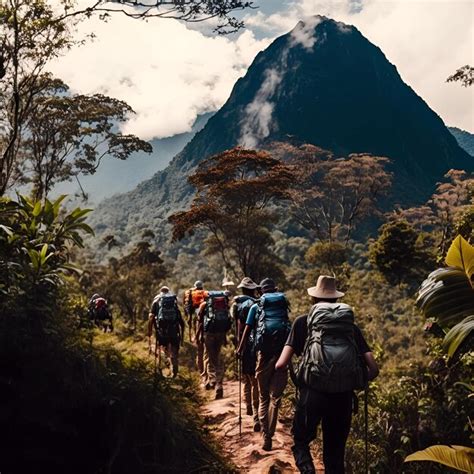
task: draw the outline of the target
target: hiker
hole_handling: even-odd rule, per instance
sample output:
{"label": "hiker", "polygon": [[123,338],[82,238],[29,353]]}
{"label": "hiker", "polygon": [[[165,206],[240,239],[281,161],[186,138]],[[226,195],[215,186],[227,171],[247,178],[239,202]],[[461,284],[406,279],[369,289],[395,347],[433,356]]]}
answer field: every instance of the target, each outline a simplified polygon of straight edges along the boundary
{"label": "hiker", "polygon": [[94,294],[90,299],[88,305],[88,316],[90,320],[94,322],[95,325],[99,327],[105,332],[113,332],[113,328],[112,315],[109,308],[107,300],[98,294]]}
{"label": "hiker", "polygon": [[[194,287],[186,291],[184,297],[184,309],[188,319],[189,335],[190,343],[195,342],[196,348],[196,366],[201,378],[205,377],[206,369],[204,363],[204,343],[196,337],[196,319],[195,314],[206,297],[207,292],[204,288],[202,280],[198,280],[194,283]],[[193,337],[192,333],[194,333],[194,342]]]}
{"label": "hiker", "polygon": [[[255,333],[252,331],[242,351],[241,364],[242,364],[241,373],[244,383],[244,397],[246,405],[246,414],[253,417],[254,423],[254,431],[259,432],[261,428],[258,415],[259,401],[259,395],[258,384],[255,376],[256,360],[256,353],[254,345]],[[256,293],[258,286],[250,277],[244,277],[237,287],[242,290],[242,295],[236,296],[233,301],[231,312],[237,328],[237,344],[239,344],[242,338],[249,310],[257,300]]]}
{"label": "hiker", "polygon": [[[188,321],[189,331],[189,339],[192,344],[194,336],[195,339],[196,331],[196,326],[197,324],[195,314],[198,309],[200,305],[205,299],[207,293],[204,289],[202,280],[197,280],[192,288],[185,291],[183,298],[183,303],[184,311]],[[198,359],[198,370],[202,372],[202,356],[201,358],[201,364]],[[199,349],[198,352],[199,355]]]}
{"label": "hiker", "polygon": [[292,431],[294,442],[292,449],[297,467],[302,473],[316,473],[308,445],[315,439],[318,425],[322,421],[323,451],[323,458],[326,474],[343,474],[345,446],[350,429],[355,389],[362,389],[366,387],[367,381],[375,378],[379,371],[373,355],[360,330],[354,323],[353,309],[346,304],[336,302],[345,294],[337,290],[335,278],[323,275],[318,278],[316,286],[312,287],[307,290],[314,303],[308,315],[301,316],[296,319],[283,351],[276,365],[276,370],[285,372],[293,354],[302,357],[296,377],[299,390]]}
{"label": "hiker", "polygon": [[257,351],[256,376],[259,392],[259,418],[264,440],[262,448],[266,451],[272,450],[272,439],[275,432],[279,408],[284,390],[287,383],[287,372],[286,368],[276,371],[275,366],[288,336],[290,329],[288,314],[290,310],[290,305],[283,292],[278,292],[274,280],[266,278],[259,284],[262,295],[259,301],[250,308],[241,341],[237,353],[241,357],[249,337],[253,329],[255,330],[255,347]]}
{"label": "hiker", "polygon": [[159,294],[155,296],[150,310],[148,322],[148,337],[149,353],[152,353],[151,338],[154,326],[156,339],[155,352],[156,357],[158,349],[160,357],[162,346],[164,348],[165,354],[169,361],[172,376],[176,377],[178,373],[178,360],[180,343],[184,337],[184,321],[178,307],[176,295],[172,294],[167,286],[162,286]]}
{"label": "hiker", "polygon": [[200,305],[198,313],[198,326],[196,340],[204,344],[205,351],[204,370],[201,375],[204,387],[208,390],[215,389],[215,400],[223,398],[223,384],[224,368],[221,353],[222,346],[226,344],[226,334],[232,324],[230,319],[229,308],[228,293],[220,291],[209,291],[205,301]]}

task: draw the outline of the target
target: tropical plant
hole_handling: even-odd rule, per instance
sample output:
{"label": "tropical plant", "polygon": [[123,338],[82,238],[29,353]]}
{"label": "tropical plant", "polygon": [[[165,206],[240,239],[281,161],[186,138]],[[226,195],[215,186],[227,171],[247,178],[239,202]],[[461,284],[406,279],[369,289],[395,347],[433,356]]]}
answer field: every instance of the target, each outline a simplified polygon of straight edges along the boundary
{"label": "tropical plant", "polygon": [[[418,294],[417,303],[426,317],[431,318],[442,331],[443,338],[443,348],[448,353],[448,358],[452,358],[460,353],[472,350],[472,333],[474,329],[474,290],[472,285],[474,273],[474,248],[459,235],[454,240],[446,255],[445,262],[450,267],[439,269],[430,274],[421,287]],[[435,445],[424,450],[415,452],[406,458],[404,462],[417,461],[434,461],[453,468],[463,472],[474,472],[474,449],[467,447],[455,445],[451,446]],[[472,387],[468,387],[471,391],[472,396]]]}
{"label": "tropical plant", "polygon": [[470,338],[471,333],[474,328],[474,290],[472,284],[474,273],[474,248],[459,235],[453,242],[447,254],[445,261],[448,267],[438,269],[431,273],[420,287],[417,299],[417,304],[425,316],[435,322],[445,333],[443,345],[449,357],[453,357]]}
{"label": "tropical plant", "polygon": [[[0,293],[3,297],[0,306],[0,313],[15,311],[24,306],[26,316],[39,313],[43,305],[47,305],[53,301],[51,294],[55,292],[66,274],[77,269],[70,262],[71,246],[83,246],[83,233],[94,234],[85,221],[90,209],[77,208],[67,213],[61,205],[66,196],[62,196],[52,202],[47,199],[43,202],[32,200],[24,196],[19,195],[17,200],[6,198],[0,198]],[[19,299],[23,304],[18,304]]]}
{"label": "tropical plant", "polygon": [[405,462],[418,461],[433,461],[455,469],[462,472],[470,473],[474,472],[474,449],[468,447],[453,445],[454,446],[436,445],[414,453],[406,457]]}

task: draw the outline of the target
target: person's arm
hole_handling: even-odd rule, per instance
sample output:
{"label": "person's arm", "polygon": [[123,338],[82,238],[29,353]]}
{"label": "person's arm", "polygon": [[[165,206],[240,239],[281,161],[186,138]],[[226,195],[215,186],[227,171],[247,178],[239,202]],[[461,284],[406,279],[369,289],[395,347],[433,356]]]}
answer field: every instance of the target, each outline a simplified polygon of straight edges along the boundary
{"label": "person's arm", "polygon": [[148,342],[149,353],[150,351],[150,354],[152,349],[151,344],[151,338],[153,331],[154,316],[152,312],[149,313],[147,328]]}
{"label": "person's arm", "polygon": [[279,358],[275,365],[275,369],[278,370],[283,370],[287,368],[289,364],[294,353],[294,351],[293,347],[289,345],[285,345]]}
{"label": "person's arm", "polygon": [[379,374],[379,368],[377,362],[376,362],[372,352],[367,352],[363,354],[364,358],[364,359],[367,366],[368,374],[368,380],[370,381],[376,378]]}
{"label": "person's arm", "polygon": [[184,340],[184,336],[185,324],[181,311],[180,311],[178,306],[176,306],[176,308],[178,316],[178,321],[180,329],[180,335],[181,343],[183,346]]}
{"label": "person's arm", "polygon": [[243,350],[245,346],[251,330],[251,326],[246,324],[238,347],[236,351],[236,354],[240,357],[242,354]]}
{"label": "person's arm", "polygon": [[258,305],[254,304],[250,309],[248,313],[246,322],[244,330],[236,353],[239,357],[242,355],[246,343],[251,331],[255,324],[255,319],[257,311]]}

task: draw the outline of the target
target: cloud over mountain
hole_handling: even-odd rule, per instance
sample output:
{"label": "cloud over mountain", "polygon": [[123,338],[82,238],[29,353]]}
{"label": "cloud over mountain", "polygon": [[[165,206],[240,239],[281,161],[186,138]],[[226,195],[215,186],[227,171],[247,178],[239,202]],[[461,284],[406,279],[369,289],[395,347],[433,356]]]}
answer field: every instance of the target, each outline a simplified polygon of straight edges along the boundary
{"label": "cloud over mountain", "polygon": [[134,133],[145,139],[162,138],[189,131],[198,116],[204,113],[217,110],[226,100],[233,85],[239,76],[243,76],[257,52],[268,45],[268,40],[256,40],[252,32],[248,30],[244,31],[235,39],[224,37],[209,37],[198,31],[189,29],[184,24],[169,20],[138,21],[117,14],[105,23],[96,18],[82,24],[79,36],[94,30],[97,35],[95,40],[73,50],[52,65],[53,72],[65,80],[75,91],[83,93],[101,93],[125,100],[133,107],[136,113],[122,130],[127,133]]}

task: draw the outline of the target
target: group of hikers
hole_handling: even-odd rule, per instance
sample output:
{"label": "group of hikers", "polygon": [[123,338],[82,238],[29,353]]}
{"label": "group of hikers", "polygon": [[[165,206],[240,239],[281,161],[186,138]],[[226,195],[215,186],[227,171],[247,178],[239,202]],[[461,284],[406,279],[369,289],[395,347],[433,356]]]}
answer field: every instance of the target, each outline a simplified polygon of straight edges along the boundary
{"label": "group of hikers", "polygon": [[[292,428],[294,443],[292,450],[298,470],[304,473],[316,473],[310,450],[310,443],[315,439],[317,427],[322,424],[323,458],[326,474],[344,473],[344,452],[350,429],[352,413],[357,410],[357,399],[353,390],[365,389],[368,382],[378,376],[378,368],[372,353],[360,330],[355,323],[352,307],[338,301],[345,294],[337,290],[334,277],[321,275],[315,286],[306,289],[313,302],[307,314],[298,317],[290,324],[290,303],[271,278],[265,278],[258,285],[249,277],[244,277],[237,287],[242,293],[232,297],[228,280],[224,291],[207,291],[199,280],[184,293],[183,306],[189,329],[189,338],[196,348],[196,365],[201,377],[202,386],[207,390],[215,390],[215,399],[223,398],[224,363],[221,351],[231,327],[235,329],[235,352],[239,362],[239,374],[243,379],[243,389],[247,415],[253,416],[253,430],[263,434],[263,450],[270,451],[277,423],[279,408],[287,382],[293,354],[300,357],[294,380],[299,391]],[[153,301],[149,314],[148,329],[149,351],[153,353],[152,342],[153,329],[156,334],[155,355],[163,349],[169,360],[172,376],[177,376],[179,347],[184,342],[185,322],[179,308],[177,296],[164,285]]]}

